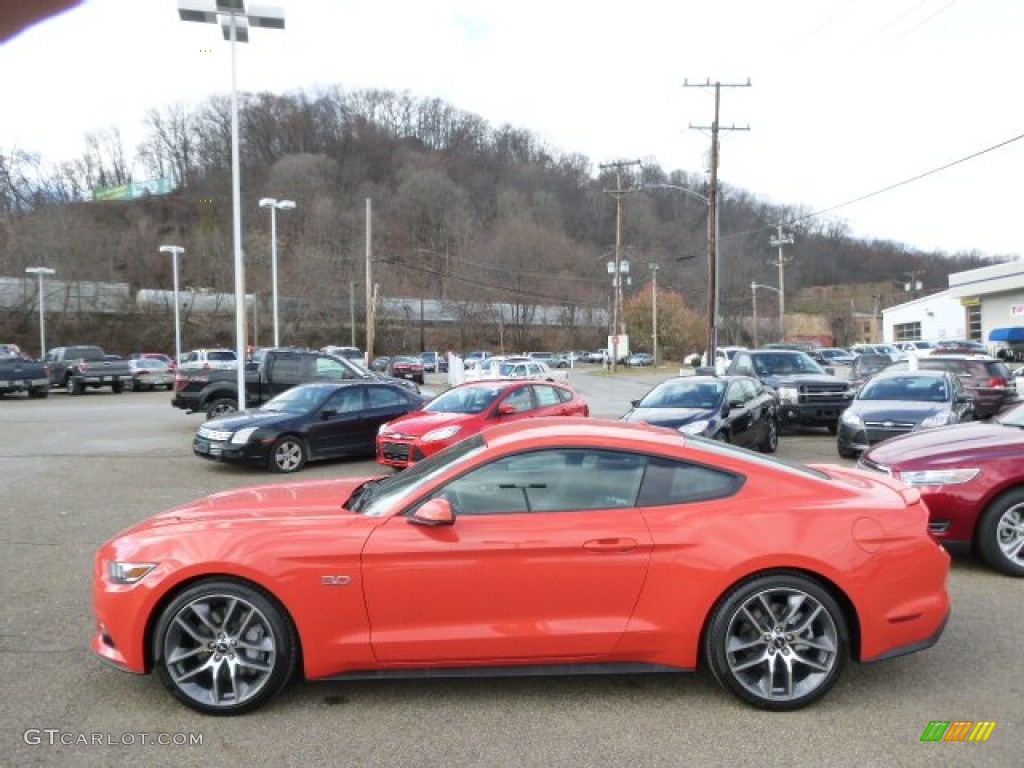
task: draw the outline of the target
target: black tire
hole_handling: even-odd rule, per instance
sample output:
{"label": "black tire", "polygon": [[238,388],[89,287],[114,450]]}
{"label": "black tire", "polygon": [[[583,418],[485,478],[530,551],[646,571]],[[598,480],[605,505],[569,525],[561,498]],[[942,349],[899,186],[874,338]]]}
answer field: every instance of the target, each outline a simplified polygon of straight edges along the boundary
{"label": "black tire", "polygon": [[152,640],[153,666],[172,695],[188,707],[207,714],[224,715],[240,714],[258,708],[280,691],[295,674],[299,653],[296,632],[288,615],[263,591],[238,582],[212,579],[196,584],[176,597],[160,614]]}
{"label": "black tire", "polygon": [[305,465],[308,459],[308,451],[303,440],[295,436],[288,435],[280,438],[271,447],[268,459],[269,467],[273,472],[286,474],[300,471]]}
{"label": "black tire", "polygon": [[827,428],[828,432],[831,436],[836,436],[838,433],[838,422],[828,424],[826,428]]}
{"label": "black tire", "polygon": [[30,389],[28,393],[29,398],[34,399],[41,399],[49,397],[49,389],[47,388]]}
{"label": "black tire", "polygon": [[769,418],[765,435],[758,447],[760,452],[768,454],[775,453],[778,447],[778,441],[779,429],[778,424],[775,418]]}
{"label": "black tire", "polygon": [[125,388],[124,382],[120,381],[111,383],[111,387],[113,394],[122,394]]}
{"label": "black tire", "polygon": [[991,502],[983,513],[976,531],[975,542],[976,547],[983,560],[991,567],[1005,574],[1018,577],[1024,577],[1024,488],[1016,488],[1006,492]]}
{"label": "black tire", "polygon": [[857,457],[857,452],[837,445],[838,454],[841,458],[852,459]]}
{"label": "black tire", "polygon": [[803,575],[786,572],[769,572],[739,584],[724,596],[711,614],[704,640],[704,658],[719,684],[741,700],[758,708],[775,711],[788,711],[805,707],[825,695],[836,683],[845,664],[849,645],[849,634],[845,618],[836,600],[816,582]]}
{"label": "black tire", "polygon": [[70,395],[76,396],[84,394],[85,390],[85,385],[80,380],[72,378],[68,381],[67,390]]}
{"label": "black tire", "polygon": [[206,415],[208,419],[213,419],[237,412],[237,400],[228,398],[217,398],[208,403],[206,410]]}

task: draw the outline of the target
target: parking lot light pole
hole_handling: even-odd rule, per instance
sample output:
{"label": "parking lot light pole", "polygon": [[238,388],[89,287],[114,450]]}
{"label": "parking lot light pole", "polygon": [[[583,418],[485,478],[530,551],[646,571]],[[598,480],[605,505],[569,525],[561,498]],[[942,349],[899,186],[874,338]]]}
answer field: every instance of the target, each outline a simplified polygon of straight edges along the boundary
{"label": "parking lot light pole", "polygon": [[225,39],[231,42],[231,116],[234,262],[238,411],[246,410],[245,367],[247,339],[245,309],[245,288],[241,225],[241,207],[238,114],[236,76],[236,42],[248,42],[248,26],[278,29],[284,29],[284,13],[280,8],[261,7],[258,12],[247,13],[244,0],[179,0],[179,18],[184,21],[219,24]]}
{"label": "parking lot light pole", "polygon": [[179,292],[179,269],[178,258],[185,250],[183,247],[174,245],[161,245],[159,251],[172,254],[173,288],[174,314],[175,338],[175,367],[180,364],[182,351],[181,338]]}
{"label": "parking lot light pole", "polygon": [[[751,282],[752,297],[753,329],[752,328],[753,338],[753,345],[756,349],[759,346],[758,339],[756,289],[761,288],[776,292],[781,298],[782,294],[780,289],[767,285],[758,284]],[[781,324],[780,331],[781,333]]]}
{"label": "parking lot light pole", "polygon": [[44,291],[44,276],[49,275],[51,276],[55,274],[55,269],[44,267],[29,267],[25,269],[26,273],[37,275],[38,279],[39,329],[40,327],[40,359],[44,359],[46,355],[45,326]]}
{"label": "parking lot light pole", "polygon": [[271,211],[271,238],[272,296],[274,343],[275,348],[280,346],[279,331],[278,292],[277,254],[276,219],[276,210],[291,210],[296,208],[296,203],[291,200],[278,200],[274,198],[262,198],[259,202],[259,207],[269,207]]}

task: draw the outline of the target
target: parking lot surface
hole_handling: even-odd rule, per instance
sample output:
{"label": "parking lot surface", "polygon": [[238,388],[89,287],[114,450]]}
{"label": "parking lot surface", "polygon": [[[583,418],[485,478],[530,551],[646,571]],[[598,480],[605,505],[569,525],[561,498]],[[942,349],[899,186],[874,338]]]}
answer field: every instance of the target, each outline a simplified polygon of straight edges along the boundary
{"label": "parking lot surface", "polygon": [[[243,485],[294,479],[199,460],[191,455],[191,436],[203,417],[172,409],[168,393],[95,393],[73,398],[55,390],[46,401],[11,397],[0,401],[0,508],[3,518],[0,588],[4,606],[0,656],[4,693],[0,702],[0,765],[149,766],[223,765],[266,766],[705,766],[726,765],[847,766],[1019,766],[1024,686],[1020,649],[1024,631],[1023,582],[994,573],[972,558],[956,558],[950,583],[955,609],[945,634],[936,647],[916,655],[867,666],[850,665],[838,686],[819,704],[792,714],[773,714],[747,708],[719,689],[708,674],[297,683],[257,713],[235,718],[206,718],[175,703],[155,677],[136,677],[105,666],[87,650],[92,628],[90,586],[93,552],[105,539],[146,516],[204,494]],[[573,371],[573,382],[590,401],[593,415],[616,418],[668,372],[625,371],[615,376]],[[790,460],[840,463],[833,439],[824,430],[782,435],[779,455]],[[920,739],[931,721],[995,721],[987,743],[924,743]],[[345,460],[311,465],[294,480],[379,472],[371,460]]]}

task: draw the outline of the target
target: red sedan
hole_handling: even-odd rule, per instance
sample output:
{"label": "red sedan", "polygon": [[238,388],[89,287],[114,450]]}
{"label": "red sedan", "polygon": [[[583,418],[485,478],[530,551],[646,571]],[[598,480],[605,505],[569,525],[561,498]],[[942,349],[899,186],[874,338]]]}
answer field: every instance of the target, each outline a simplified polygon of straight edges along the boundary
{"label": "red sedan", "polygon": [[504,380],[467,383],[453,388],[438,396],[420,410],[411,412],[382,426],[377,436],[377,460],[388,467],[404,468],[490,426],[503,422],[554,416],[589,416],[589,407],[586,401],[567,385],[526,380]]}
{"label": "red sedan", "polygon": [[930,529],[938,540],[952,550],[976,550],[988,565],[1009,575],[1024,577],[1024,404],[988,420],[918,432],[881,442],[862,455],[860,464],[863,468],[881,471],[919,489],[931,513]]}
{"label": "red sedan", "polygon": [[388,375],[397,378],[409,379],[420,384],[424,384],[424,365],[420,359],[406,356],[399,356],[390,358],[386,371]]}
{"label": "red sedan", "polygon": [[276,694],[299,669],[306,678],[417,677],[435,675],[682,671],[707,666],[726,690],[751,705],[772,710],[793,710],[818,700],[835,684],[849,656],[866,663],[920,650],[937,642],[947,619],[949,557],[927,532],[927,512],[917,491],[883,475],[830,465],[813,468],[773,461],[736,447],[642,424],[568,418],[525,421],[490,428],[393,476],[293,482],[227,491],[168,511],[117,535],[97,552],[94,574],[95,652],[133,673],[157,672],[176,699],[199,711],[230,715],[254,709]]}

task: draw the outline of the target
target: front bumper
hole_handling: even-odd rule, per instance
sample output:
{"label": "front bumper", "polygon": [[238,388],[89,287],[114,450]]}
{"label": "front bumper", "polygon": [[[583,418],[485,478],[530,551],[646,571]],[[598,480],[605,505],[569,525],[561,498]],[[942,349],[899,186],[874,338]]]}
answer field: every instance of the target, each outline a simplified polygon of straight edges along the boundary
{"label": "front bumper", "polygon": [[198,457],[213,461],[244,464],[256,466],[266,466],[269,459],[268,447],[258,442],[250,442],[240,445],[236,445],[226,441],[213,441],[202,437],[196,436],[193,441],[193,453]]}

